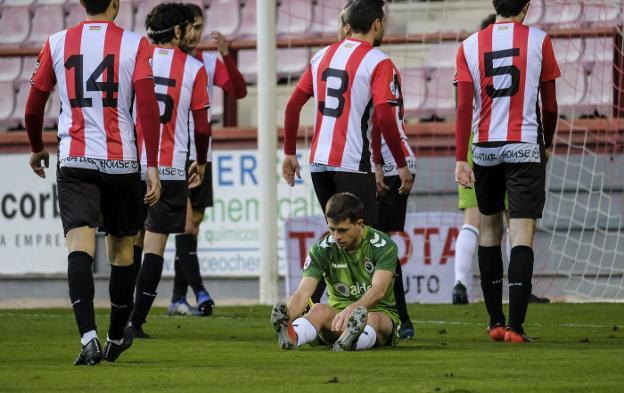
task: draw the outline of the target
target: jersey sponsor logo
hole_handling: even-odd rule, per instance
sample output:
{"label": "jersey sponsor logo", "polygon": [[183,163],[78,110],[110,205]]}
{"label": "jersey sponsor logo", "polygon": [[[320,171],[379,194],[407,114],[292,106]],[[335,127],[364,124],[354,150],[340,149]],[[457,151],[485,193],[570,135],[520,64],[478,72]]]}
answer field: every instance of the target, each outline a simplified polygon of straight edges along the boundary
{"label": "jersey sponsor logo", "polygon": [[[396,164],[394,163],[387,163],[389,164],[384,164],[382,167],[384,174],[384,176],[398,176],[398,168]],[[411,157],[406,157],[406,162],[408,169],[412,174],[416,174],[416,162],[414,157],[410,156]]]}
{"label": "jersey sponsor logo", "polygon": [[483,166],[493,166],[505,163],[540,163],[541,161],[540,147],[538,144],[526,143],[512,143],[497,147],[484,147],[473,145],[473,162],[478,165]]}
{"label": "jersey sponsor logo", "polygon": [[374,247],[379,248],[384,246],[388,243],[377,233],[374,233],[374,235],[373,239],[370,240],[370,242]]}
{"label": "jersey sponsor logo", "polygon": [[60,167],[66,167],[87,169],[96,170],[103,173],[112,174],[124,174],[137,173],[139,170],[139,165],[138,161],[126,160],[112,160],[98,159],[86,157],[70,157],[72,156],[59,159],[59,163]]}
{"label": "jersey sponsor logo", "polygon": [[360,296],[366,293],[372,286],[365,283],[355,283],[355,285],[349,286],[343,283],[336,283],[332,286],[337,293],[345,297],[354,296]]}
{"label": "jersey sponsor logo", "polygon": [[334,290],[341,295],[345,297],[348,297],[350,294],[350,288],[346,285],[342,283],[337,283],[333,285]]}

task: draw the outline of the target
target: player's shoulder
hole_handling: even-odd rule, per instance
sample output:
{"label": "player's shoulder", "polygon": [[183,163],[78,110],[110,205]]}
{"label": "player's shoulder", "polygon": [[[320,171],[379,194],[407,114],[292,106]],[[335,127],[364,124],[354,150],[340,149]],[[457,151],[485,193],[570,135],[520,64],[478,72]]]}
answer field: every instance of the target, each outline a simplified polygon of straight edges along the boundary
{"label": "player's shoulder", "polygon": [[549,36],[547,32],[537,27],[533,26],[527,26],[529,33],[529,37],[535,42],[540,45],[542,44],[545,39]]}
{"label": "player's shoulder", "polygon": [[204,66],[203,62],[192,55],[187,53],[187,63],[191,69],[195,70],[196,71],[200,69]]}
{"label": "player's shoulder", "polygon": [[384,250],[389,248],[396,247],[396,245],[390,237],[389,235],[384,232],[370,227],[366,227],[367,231],[365,239],[372,247],[373,250],[377,249]]}
{"label": "player's shoulder", "polygon": [[365,59],[372,62],[376,64],[381,63],[382,61],[389,60],[391,63],[392,61],[388,55],[384,52],[377,48],[373,47],[366,55]]}
{"label": "player's shoulder", "polygon": [[321,49],[314,54],[311,59],[310,62],[312,64],[319,62],[323,57],[328,50],[334,45],[337,45],[335,44],[331,44],[333,45],[329,45]]}
{"label": "player's shoulder", "polygon": [[333,247],[337,247],[335,241],[331,235],[328,233],[320,238],[311,248],[311,253],[313,252],[317,254],[319,253],[322,254],[330,252]]}

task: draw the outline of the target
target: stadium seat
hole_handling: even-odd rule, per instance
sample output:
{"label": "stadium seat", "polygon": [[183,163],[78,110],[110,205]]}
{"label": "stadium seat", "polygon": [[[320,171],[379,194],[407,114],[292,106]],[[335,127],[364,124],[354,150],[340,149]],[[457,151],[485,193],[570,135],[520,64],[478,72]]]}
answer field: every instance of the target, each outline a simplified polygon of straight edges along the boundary
{"label": "stadium seat", "polygon": [[36,0],[4,0],[2,3],[3,6],[29,6],[33,4]]}
{"label": "stadium seat", "polygon": [[23,57],[23,64],[21,72],[15,81],[19,83],[26,81],[30,81],[36,66],[37,61],[37,57],[33,56]]}
{"label": "stadium seat", "polygon": [[19,57],[0,57],[0,82],[12,82],[17,79],[21,72],[22,68],[22,59]]}
{"label": "stadium seat", "polygon": [[238,50],[238,68],[241,73],[247,82],[248,83],[256,83],[257,79],[257,51],[254,49],[249,49],[245,50]]}
{"label": "stadium seat", "polygon": [[205,28],[203,34],[203,38],[207,37],[211,31],[219,31],[226,37],[231,38],[236,35],[236,33],[241,23],[241,8],[238,0],[212,0],[209,5],[208,8],[205,12]]}
{"label": "stadium seat", "polygon": [[587,80],[587,91],[581,103],[581,107],[590,107],[585,109],[588,112],[593,112],[595,109],[603,113],[605,112],[604,107],[607,107],[607,112],[612,104],[613,90],[613,67],[612,63],[604,62],[596,62],[591,66]]}
{"label": "stadium seat", "polygon": [[544,14],[540,23],[545,25],[566,24],[571,24],[580,20],[582,14],[583,6],[580,2],[571,2],[563,4],[550,3],[544,9]]}
{"label": "stadium seat", "polygon": [[37,6],[44,5],[64,5],[66,2],[66,0],[36,0],[36,4]]}
{"label": "stadium seat", "polygon": [[18,85],[18,89],[14,109],[9,119],[16,125],[24,126],[24,115],[27,97],[31,86],[29,81],[23,81]]}
{"label": "stadium seat", "polygon": [[594,3],[584,2],[581,22],[588,23],[594,25],[598,25],[617,26],[622,11],[621,6],[621,1],[617,2],[615,1],[611,3],[609,2]]}
{"label": "stadium seat", "polygon": [[434,44],[430,46],[430,51],[425,61],[425,65],[428,67],[437,68],[451,68],[455,67],[457,53],[460,44],[456,42],[441,42],[443,43]]}
{"label": "stadium seat", "polygon": [[35,7],[32,22],[32,28],[26,42],[33,44],[43,44],[48,37],[56,32],[64,29],[64,15],[63,6],[56,4],[58,5],[43,5]]}
{"label": "stadium seat", "polygon": [[[134,27],[134,11],[131,3],[122,1],[120,4],[120,9],[117,17],[114,22],[119,26],[132,31]],[[65,23],[65,27],[68,28],[75,26],[84,20],[86,15],[84,8],[78,3],[72,3],[66,5]]]}
{"label": "stadium seat", "polygon": [[553,47],[555,54],[555,56],[559,64],[564,63],[573,63],[579,61],[584,51],[584,42],[581,38],[569,39],[559,38],[557,39],[552,39]]}
{"label": "stadium seat", "polygon": [[241,22],[237,34],[238,37],[252,37],[256,36],[257,32],[256,21],[256,0],[246,0],[241,6]]}
{"label": "stadium seat", "polygon": [[585,49],[583,53],[583,63],[606,62],[612,62],[614,54],[614,43],[613,38],[586,38],[584,41]]}
{"label": "stadium seat", "polygon": [[543,0],[532,0],[530,4],[529,9],[524,21],[524,24],[529,25],[535,25],[539,23],[544,13],[544,7]]}
{"label": "stadium seat", "polygon": [[86,14],[84,9],[79,2],[71,2],[66,5],[65,22],[66,28],[70,28],[75,26],[84,20]]}
{"label": "stadium seat", "polygon": [[422,109],[428,114],[435,114],[440,117],[449,116],[454,112],[455,102],[454,87],[452,83],[454,79],[454,68],[434,68],[427,71],[426,88],[427,95]]}
{"label": "stadium seat", "polygon": [[278,10],[277,21],[278,34],[295,35],[299,35],[307,33],[311,28],[313,19],[312,8],[312,2],[305,0],[281,0]]}
{"label": "stadium seat", "polygon": [[407,69],[401,73],[402,83],[402,90],[404,101],[404,110],[407,112],[414,112],[419,110],[424,104],[426,97],[426,80],[425,71],[422,69]]}
{"label": "stadium seat", "polygon": [[583,99],[585,95],[587,83],[586,80],[586,73],[584,67],[578,63],[573,63],[569,64],[561,64],[560,67],[563,77],[556,81],[557,89],[557,101],[564,113],[570,109],[565,107],[572,107],[580,103]]}
{"label": "stadium seat", "polygon": [[0,44],[19,44],[25,41],[30,31],[30,12],[28,6],[3,6],[0,10]]}
{"label": "stadium seat", "polygon": [[320,35],[336,36],[338,29],[338,20],[341,10],[347,2],[346,0],[319,0],[313,3],[313,22],[309,33]]}
{"label": "stadium seat", "polygon": [[0,124],[6,127],[11,126],[11,124],[6,123],[7,119],[12,115],[15,103],[15,94],[14,87],[12,82],[0,82],[0,96],[3,97],[0,101]]}
{"label": "stadium seat", "polygon": [[309,48],[286,48],[277,50],[277,69],[278,77],[293,77],[298,78],[305,70],[309,63],[310,57],[310,52]]}
{"label": "stadium seat", "polygon": [[137,10],[134,19],[134,28],[133,30],[137,33],[141,35],[146,35],[145,22],[146,18],[150,11],[156,6],[161,3],[157,1],[143,1],[137,4]]}

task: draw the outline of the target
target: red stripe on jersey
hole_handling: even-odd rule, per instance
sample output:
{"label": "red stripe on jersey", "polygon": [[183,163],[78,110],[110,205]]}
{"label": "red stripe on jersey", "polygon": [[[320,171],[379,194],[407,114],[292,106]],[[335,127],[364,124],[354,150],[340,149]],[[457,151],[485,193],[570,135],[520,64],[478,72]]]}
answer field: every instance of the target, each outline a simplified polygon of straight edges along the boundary
{"label": "red stripe on jersey", "polygon": [[[64,54],[65,74],[67,94],[69,101],[76,100],[77,96],[76,87],[76,79],[79,79],[78,83],[83,84],[84,75],[76,75],[77,70],[82,70],[82,58],[80,58],[80,65],[68,66],[68,60],[73,56],[81,56],[81,43],[83,23],[73,28],[67,30],[65,38],[64,49]],[[84,157],[85,153],[85,130],[84,117],[82,107],[78,106],[71,106],[71,115],[72,123],[69,132],[71,138],[69,156],[76,157]],[[81,87],[84,96],[84,84]]]}
{"label": "red stripe on jersey", "polygon": [[492,102],[492,98],[488,96],[486,86],[487,86],[493,83],[493,77],[486,77],[484,59],[484,54],[487,53],[492,52],[492,42],[493,28],[491,24],[489,27],[483,30],[478,33],[478,50],[479,60],[480,82],[481,111],[478,129],[478,142],[484,142],[488,141],[489,131],[491,118]]}
{"label": "red stripe on jersey", "polygon": [[[106,132],[107,154],[107,158],[111,160],[123,160],[123,150],[119,127],[117,104],[113,107],[105,106],[103,108],[104,127]],[[119,63],[121,43],[124,30],[110,23],[107,28],[104,45],[103,58],[110,54],[114,55],[114,82],[118,87],[119,81]],[[104,72],[102,77],[104,83],[108,82],[109,72]],[[113,97],[116,101],[118,98],[118,91],[114,91]],[[108,92],[102,92],[103,96]]]}
{"label": "red stripe on jersey", "polygon": [[526,80],[528,40],[529,31],[529,27],[517,23],[514,24],[513,41],[513,49],[519,48],[519,56],[513,56],[513,65],[520,71],[519,90],[510,99],[507,137],[507,141],[522,141],[522,132],[524,99]]}
{"label": "red stripe on jersey", "polygon": [[[328,68],[335,53],[341,44],[337,43],[327,49],[317,69],[317,90],[315,93],[317,102],[325,101],[326,95],[326,82],[322,80],[323,71]],[[310,159],[314,158],[316,152],[318,140],[322,123],[324,117],[320,110],[317,107],[315,126],[310,154]]]}
{"label": "red stripe on jersey", "polygon": [[360,44],[353,52],[349,58],[346,65],[345,70],[349,78],[347,90],[342,94],[345,99],[343,113],[335,122],[333,133],[332,143],[328,163],[334,166],[341,166],[345,147],[350,114],[351,94],[352,86],[358,69],[365,56],[372,48],[370,45]]}
{"label": "red stripe on jersey", "polygon": [[170,67],[169,78],[174,82],[168,86],[167,93],[172,99],[173,103],[172,115],[169,121],[161,126],[160,160],[159,162],[160,166],[168,167],[172,167],[175,147],[175,135],[178,109],[183,82],[187,54],[179,50],[175,50],[173,56]]}

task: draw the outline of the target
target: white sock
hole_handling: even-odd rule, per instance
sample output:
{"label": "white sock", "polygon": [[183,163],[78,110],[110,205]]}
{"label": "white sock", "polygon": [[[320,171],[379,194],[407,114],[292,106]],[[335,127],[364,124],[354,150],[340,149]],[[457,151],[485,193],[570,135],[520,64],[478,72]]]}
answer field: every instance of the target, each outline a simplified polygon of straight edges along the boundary
{"label": "white sock", "polygon": [[305,318],[299,318],[292,322],[293,328],[297,335],[297,341],[296,346],[299,347],[308,343],[316,339],[317,335],[317,331],[310,321]]}
{"label": "white sock", "polygon": [[505,232],[506,237],[505,235],[506,240],[505,243],[505,247],[504,251],[507,259],[507,263],[509,263],[510,259],[511,249],[512,248],[511,246],[510,233],[508,227]]}
{"label": "white sock", "polygon": [[123,338],[116,340],[114,340],[110,339],[107,335],[107,341],[110,342],[111,342],[117,345],[121,345],[123,343],[124,339]]}
{"label": "white sock", "polygon": [[81,340],[81,344],[84,346],[90,341],[94,338],[97,338],[97,335],[96,330],[91,330],[82,335]]}
{"label": "white sock", "polygon": [[468,288],[472,285],[472,263],[478,245],[479,237],[479,229],[471,225],[464,224],[461,229],[456,240],[455,249],[455,257],[454,261],[455,265],[455,281],[461,283]]}
{"label": "white sock", "polygon": [[364,330],[357,340],[355,348],[357,350],[363,350],[373,348],[376,342],[376,333],[372,326],[366,325]]}

